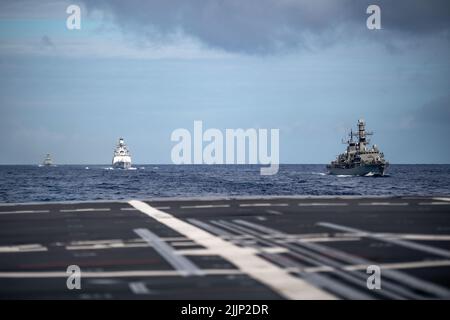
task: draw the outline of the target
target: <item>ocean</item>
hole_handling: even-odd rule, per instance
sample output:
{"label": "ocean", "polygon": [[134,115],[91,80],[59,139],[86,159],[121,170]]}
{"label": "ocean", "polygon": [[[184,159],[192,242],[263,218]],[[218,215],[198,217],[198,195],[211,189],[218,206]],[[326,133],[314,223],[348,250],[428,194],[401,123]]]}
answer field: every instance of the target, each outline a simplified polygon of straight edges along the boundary
{"label": "ocean", "polygon": [[259,165],[136,165],[135,170],[112,170],[106,165],[64,165],[52,167],[24,166],[0,166],[0,202],[5,203],[63,201],[146,199],[168,197],[221,197],[273,195],[283,196],[290,195],[381,195],[391,196],[418,195],[448,196],[450,192],[450,165],[391,165],[387,176],[377,177],[334,176],[326,174],[325,165],[281,165],[278,174],[271,176],[260,176]]}

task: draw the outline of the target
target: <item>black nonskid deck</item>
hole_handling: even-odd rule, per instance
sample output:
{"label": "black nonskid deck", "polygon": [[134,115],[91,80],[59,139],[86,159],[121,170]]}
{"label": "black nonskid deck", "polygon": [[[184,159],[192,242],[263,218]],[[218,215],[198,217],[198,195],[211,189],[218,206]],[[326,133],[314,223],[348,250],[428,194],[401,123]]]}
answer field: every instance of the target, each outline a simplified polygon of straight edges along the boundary
{"label": "black nonskid deck", "polygon": [[[141,207],[124,202],[101,202],[4,205],[0,206],[0,299],[22,298],[127,299],[271,299],[298,298],[391,299],[450,298],[450,198],[411,197],[397,198],[277,198],[271,198],[196,200],[168,200],[137,202],[143,206],[150,205],[151,213],[142,212]],[[381,290],[367,289],[367,265],[375,265],[381,268]],[[68,290],[66,283],[68,275],[66,271],[71,264],[81,268],[81,289]],[[257,265],[269,267],[267,275],[280,274],[279,279],[265,279]]]}

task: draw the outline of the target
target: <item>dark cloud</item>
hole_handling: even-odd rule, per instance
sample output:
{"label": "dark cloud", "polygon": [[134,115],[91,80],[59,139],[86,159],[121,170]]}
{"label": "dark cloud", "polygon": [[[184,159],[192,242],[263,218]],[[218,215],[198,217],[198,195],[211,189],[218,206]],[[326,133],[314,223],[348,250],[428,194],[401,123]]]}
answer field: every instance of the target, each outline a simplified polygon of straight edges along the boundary
{"label": "dark cloud", "polygon": [[331,44],[342,39],[351,38],[356,34],[369,37],[374,35],[366,30],[367,8],[370,4],[380,5],[382,12],[382,35],[373,37],[378,41],[385,36],[392,43],[392,33],[401,38],[408,37],[415,39],[435,33],[448,32],[450,24],[450,0],[339,0],[313,0],[309,1],[301,0],[160,0],[82,0],[88,9],[100,9],[111,13],[118,24],[127,29],[148,37],[165,37],[181,31],[200,40],[207,45],[232,52],[267,53],[294,47],[307,47],[311,44]]}
{"label": "dark cloud", "polygon": [[445,125],[449,130],[450,128],[448,125],[450,122],[450,95],[449,95],[436,99],[420,108],[417,113],[416,117],[420,122],[430,124],[440,124]]}

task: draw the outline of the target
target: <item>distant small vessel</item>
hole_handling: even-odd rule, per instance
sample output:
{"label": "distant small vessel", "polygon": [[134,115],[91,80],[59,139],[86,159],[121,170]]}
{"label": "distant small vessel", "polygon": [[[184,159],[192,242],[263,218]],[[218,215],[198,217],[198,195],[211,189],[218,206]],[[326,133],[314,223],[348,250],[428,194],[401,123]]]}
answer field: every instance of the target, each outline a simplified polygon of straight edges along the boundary
{"label": "distant small vessel", "polygon": [[[358,133],[349,132],[350,139],[345,142],[348,146],[345,152],[337,156],[337,160],[330,162],[332,163],[326,166],[330,174],[341,175],[356,175],[363,176],[368,175],[383,176],[389,164],[384,158],[384,154],[379,151],[378,147],[374,144],[370,149],[369,146],[370,140],[366,137],[374,133],[365,131],[365,123],[362,119],[358,121]],[[357,142],[352,138],[357,137]]]}
{"label": "distant small vessel", "polygon": [[52,166],[53,164],[53,160],[51,158],[50,154],[47,154],[45,159],[44,160],[42,164],[42,166]]}
{"label": "distant small vessel", "polygon": [[124,138],[120,138],[118,144],[115,149],[113,158],[112,163],[113,168],[124,169],[129,169],[131,166],[131,155],[127,147],[124,142]]}

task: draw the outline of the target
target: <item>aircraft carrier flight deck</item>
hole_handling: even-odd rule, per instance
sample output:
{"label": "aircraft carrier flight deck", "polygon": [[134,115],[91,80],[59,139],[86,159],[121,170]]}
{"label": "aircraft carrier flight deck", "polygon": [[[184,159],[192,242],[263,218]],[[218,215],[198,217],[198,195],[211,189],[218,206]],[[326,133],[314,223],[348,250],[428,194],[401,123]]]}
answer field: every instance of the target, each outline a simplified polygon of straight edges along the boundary
{"label": "aircraft carrier flight deck", "polygon": [[[427,299],[450,299],[450,198],[440,197],[263,197],[231,199],[163,199],[144,201],[16,204],[0,204],[0,299],[6,299]],[[381,289],[368,288],[368,266],[378,266],[380,270]],[[80,269],[80,288],[69,289],[69,265]]]}

